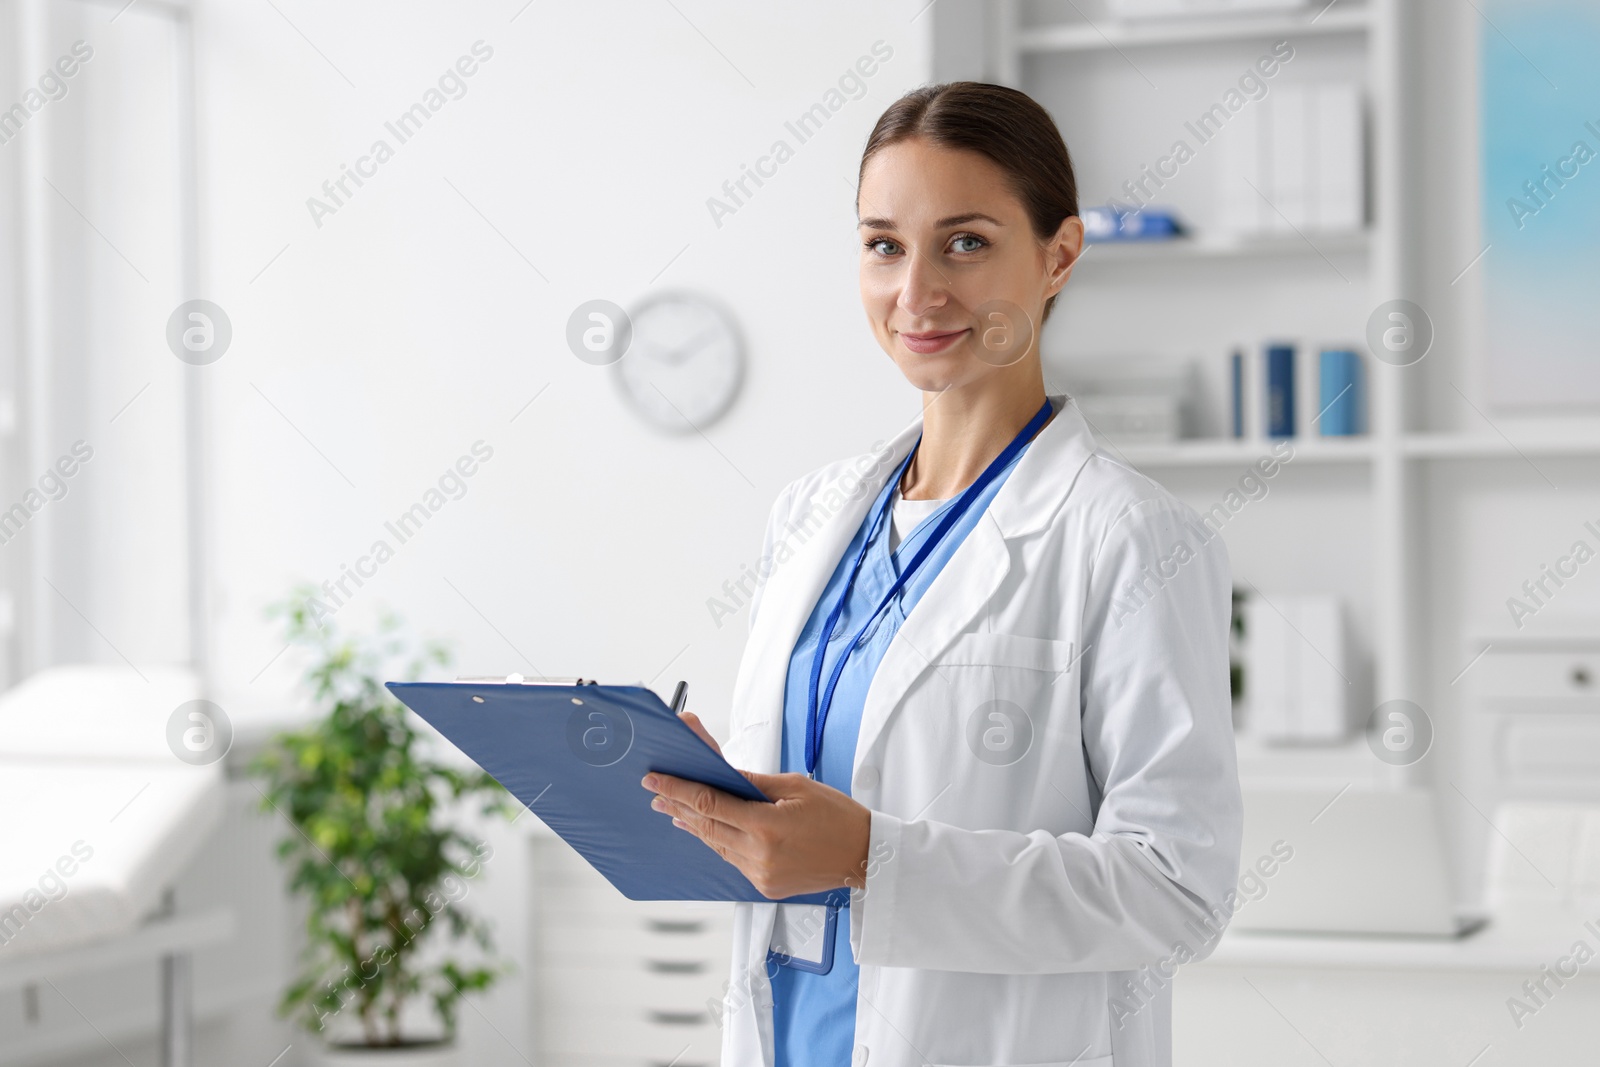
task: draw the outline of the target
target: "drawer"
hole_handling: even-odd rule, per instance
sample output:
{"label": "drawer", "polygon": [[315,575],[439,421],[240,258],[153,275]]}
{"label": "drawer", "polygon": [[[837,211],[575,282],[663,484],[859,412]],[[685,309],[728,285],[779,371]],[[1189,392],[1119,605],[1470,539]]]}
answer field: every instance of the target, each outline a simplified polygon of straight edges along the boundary
{"label": "drawer", "polygon": [[[1514,710],[1514,705],[1508,708],[1508,701],[1574,698],[1574,710],[1592,710],[1600,714],[1600,649],[1576,649],[1572,651],[1500,651],[1492,648],[1467,676],[1476,695],[1493,700],[1497,710]],[[1587,709],[1578,705],[1589,704]]]}
{"label": "drawer", "polygon": [[732,906],[686,907],[675,903],[625,902],[615,907],[601,906],[582,908],[561,905],[572,903],[548,899],[541,893],[536,901],[535,918],[541,927],[574,927],[593,930],[618,929],[644,935],[667,937],[701,937],[732,930]]}
{"label": "drawer", "polygon": [[719,929],[732,929],[733,904],[724,902],[647,902],[553,889],[540,885],[535,892],[534,912],[541,925],[574,925],[590,927],[620,927],[643,932],[694,934]]}
{"label": "drawer", "polygon": [[1569,787],[1592,793],[1600,779],[1600,716],[1589,720],[1561,714],[1526,714],[1500,718],[1488,735],[1495,773],[1503,788],[1520,791],[1533,787],[1539,794],[1555,788]]}
{"label": "drawer", "polygon": [[540,1012],[541,1048],[556,1058],[565,1053],[599,1056],[613,1055],[647,1057],[667,1063],[677,1059],[678,1067],[688,1062],[716,1063],[720,1054],[721,1032],[703,1006],[699,1011],[662,1009],[625,1012],[599,1007]]}
{"label": "drawer", "polygon": [[563,967],[541,973],[536,980],[539,1002],[551,1010],[588,1010],[602,1007],[616,1015],[656,1012],[695,1013],[708,1011],[708,1004],[722,999],[727,970],[689,975],[663,974],[637,970],[596,967]]}
{"label": "drawer", "polygon": [[538,952],[552,961],[603,959],[647,970],[666,971],[671,967],[649,967],[650,962],[665,963],[673,961],[709,961],[726,968],[731,958],[732,933],[725,927],[706,927],[695,933],[663,933],[619,923],[595,927],[554,924],[540,928],[538,935]]}

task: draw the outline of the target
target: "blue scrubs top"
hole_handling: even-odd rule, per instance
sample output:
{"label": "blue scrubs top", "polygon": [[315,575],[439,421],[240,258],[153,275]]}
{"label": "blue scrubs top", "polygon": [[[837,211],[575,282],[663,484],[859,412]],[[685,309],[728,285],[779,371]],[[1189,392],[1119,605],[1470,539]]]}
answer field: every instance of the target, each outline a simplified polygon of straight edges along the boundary
{"label": "blue scrubs top", "polygon": [[[849,1067],[852,1061],[859,969],[849,945],[849,915],[847,905],[838,915],[831,971],[824,975],[790,967],[769,965],[774,1003],[775,1067]],[[969,509],[865,635],[845,665],[830,704],[818,766],[817,780],[848,794],[862,711],[871,680],[889,645],[909,613],[974,526],[1026,450],[1025,446],[973,501]],[[786,683],[781,771],[805,773],[808,686],[817,642],[876,515],[897,486],[893,478],[879,494],[844,553],[800,635],[790,660]],[[892,552],[888,549],[891,517],[886,515],[868,550],[824,659],[822,676],[825,682],[850,638],[862,626],[907,564],[959,498],[959,493],[919,523]]]}

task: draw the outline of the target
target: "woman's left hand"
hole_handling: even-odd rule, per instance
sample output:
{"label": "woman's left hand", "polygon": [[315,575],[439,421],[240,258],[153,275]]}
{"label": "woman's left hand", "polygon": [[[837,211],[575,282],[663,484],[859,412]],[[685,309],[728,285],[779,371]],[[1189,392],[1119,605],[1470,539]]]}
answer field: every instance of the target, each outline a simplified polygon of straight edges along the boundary
{"label": "woman's left hand", "polygon": [[796,772],[772,775],[741,771],[773,804],[747,800],[706,785],[654,772],[645,776],[641,784],[657,794],[651,807],[673,816],[674,825],[691,832],[743,873],[759,892],[771,899],[838,888],[864,886],[870,827],[870,810],[840,791]]}

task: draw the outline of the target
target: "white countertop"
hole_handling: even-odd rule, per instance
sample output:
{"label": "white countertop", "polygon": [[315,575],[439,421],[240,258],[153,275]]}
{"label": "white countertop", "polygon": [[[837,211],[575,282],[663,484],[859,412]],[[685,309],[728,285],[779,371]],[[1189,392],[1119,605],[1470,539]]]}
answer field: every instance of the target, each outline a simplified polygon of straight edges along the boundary
{"label": "white countertop", "polygon": [[1297,967],[1405,970],[1459,970],[1533,972],[1571,953],[1576,942],[1585,940],[1592,949],[1600,949],[1600,907],[1586,913],[1553,905],[1523,908],[1495,918],[1474,933],[1460,938],[1412,938],[1336,935],[1297,935],[1225,932],[1211,957],[1190,967]]}

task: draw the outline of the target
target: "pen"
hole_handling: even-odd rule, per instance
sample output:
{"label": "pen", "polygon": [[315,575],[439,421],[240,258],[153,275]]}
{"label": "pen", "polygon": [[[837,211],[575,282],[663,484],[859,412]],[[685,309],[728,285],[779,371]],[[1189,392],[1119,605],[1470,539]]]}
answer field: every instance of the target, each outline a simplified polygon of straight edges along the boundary
{"label": "pen", "polygon": [[670,705],[672,712],[676,715],[681,713],[686,703],[687,689],[687,681],[680,680],[675,689]]}

